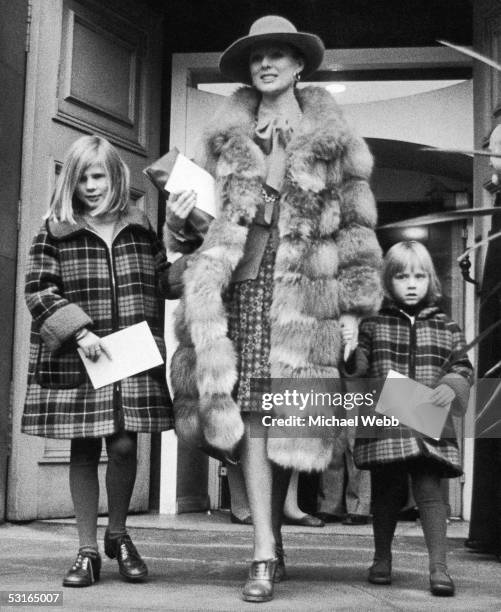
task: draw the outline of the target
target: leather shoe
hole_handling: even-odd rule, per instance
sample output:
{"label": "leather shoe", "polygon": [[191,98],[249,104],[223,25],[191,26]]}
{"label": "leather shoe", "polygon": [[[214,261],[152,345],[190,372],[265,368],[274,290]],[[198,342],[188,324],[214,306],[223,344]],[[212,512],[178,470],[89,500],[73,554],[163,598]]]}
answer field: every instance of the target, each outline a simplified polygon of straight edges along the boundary
{"label": "leather shoe", "polygon": [[230,513],[230,517],[231,523],[237,524],[252,525],[252,519],[251,515],[246,516],[245,518],[241,519],[232,513]]}
{"label": "leather shoe", "polygon": [[318,527],[316,528],[324,527],[325,525],[324,521],[317,517],[309,514],[305,514],[304,516],[298,519],[289,518],[284,515],[283,523],[287,525],[292,525],[310,527]]}
{"label": "leather shoe", "polygon": [[249,571],[249,575],[243,589],[242,595],[243,601],[254,602],[264,602],[269,601],[273,598],[274,578],[277,565],[277,559],[270,559],[261,561],[252,561]]}
{"label": "leather shoe", "polygon": [[101,558],[97,551],[94,553],[84,549],[79,551],[75,560],[72,566],[68,571],[63,580],[63,586],[70,587],[85,587],[90,586],[100,578]]}
{"label": "leather shoe", "polygon": [[325,523],[333,523],[340,522],[344,520],[345,516],[337,515],[324,512],[317,512],[315,515],[316,517]]}
{"label": "leather shoe", "polygon": [[391,561],[383,559],[381,560],[374,561],[373,565],[369,568],[368,575],[368,581],[373,584],[380,585],[391,585]]}
{"label": "leather shoe", "polygon": [[131,582],[139,582],[145,579],[148,573],[147,567],[139,554],[130,537],[127,533],[115,538],[111,538],[107,529],[104,538],[104,549],[107,556],[111,559],[117,558],[120,573],[122,577]]}
{"label": "leather shoe", "polygon": [[282,581],[287,579],[288,577],[286,570],[285,561],[285,554],[282,545],[275,545],[275,552],[277,560],[276,570],[274,576],[274,583],[278,583]]}
{"label": "leather shoe", "polygon": [[343,525],[364,525],[368,524],[369,518],[369,517],[365,515],[361,515],[349,514],[342,522]]}
{"label": "leather shoe", "polygon": [[453,596],[455,591],[455,587],[453,582],[447,571],[440,569],[434,569],[430,574],[430,590],[433,595],[438,596]]}

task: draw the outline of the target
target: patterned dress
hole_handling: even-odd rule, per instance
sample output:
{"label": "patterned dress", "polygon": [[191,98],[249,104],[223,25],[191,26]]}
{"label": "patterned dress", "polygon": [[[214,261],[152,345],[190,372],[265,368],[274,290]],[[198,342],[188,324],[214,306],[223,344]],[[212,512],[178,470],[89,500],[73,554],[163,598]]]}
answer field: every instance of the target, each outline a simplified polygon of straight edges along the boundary
{"label": "patterned dress", "polygon": [[250,402],[250,384],[252,378],[269,378],[270,374],[269,356],[270,352],[270,312],[273,296],[274,267],[276,255],[276,241],[272,233],[269,238],[259,270],[257,278],[234,283],[230,288],[227,301],[228,307],[228,334],[234,345],[237,356],[237,363],[238,379],[234,395],[237,402],[243,412],[257,411],[257,407]]}
{"label": "patterned dress", "polygon": [[261,411],[259,404],[250,401],[251,379],[266,379],[270,377],[270,313],[273,297],[274,272],[278,243],[278,223],[279,191],[285,172],[285,147],[293,134],[293,127],[300,117],[300,113],[289,120],[264,116],[256,127],[256,141],[267,157],[268,172],[267,184],[263,189],[265,203],[255,217],[263,219],[268,217],[271,230],[256,278],[236,282],[230,286],[226,300],[228,312],[228,335],[236,349],[238,378],[234,393],[235,400],[243,412]]}

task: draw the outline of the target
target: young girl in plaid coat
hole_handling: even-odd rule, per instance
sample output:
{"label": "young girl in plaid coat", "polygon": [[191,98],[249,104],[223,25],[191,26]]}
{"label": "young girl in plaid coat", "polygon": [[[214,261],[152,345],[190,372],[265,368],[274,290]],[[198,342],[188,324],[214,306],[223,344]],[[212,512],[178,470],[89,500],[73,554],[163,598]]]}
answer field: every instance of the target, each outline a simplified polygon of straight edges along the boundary
{"label": "young girl in plaid coat", "polygon": [[162,366],[97,389],[93,389],[77,350],[80,346],[86,358],[95,361],[113,358],[102,338],[108,334],[146,320],[163,356],[165,351],[158,296],[166,263],[165,252],[145,214],[129,204],[129,171],[109,141],[95,136],[85,136],[74,142],[67,155],[44,223],[32,244],[26,279],[26,301],[33,318],[27,393],[22,424],[23,433],[52,438],[71,439],[70,488],[75,510],[80,546],[76,559],[64,578],[64,586],[85,587],[99,579],[101,563],[97,542],[97,519],[99,494],[98,467],[104,436],[108,455],[106,477],[109,517],[104,543],[105,553],[111,558],[117,558],[120,574],[129,581],[141,581],[147,576],[147,568],[126,532],[125,523],[136,476],[137,432],[159,432],[171,427],[170,402]]}
{"label": "young girl in plaid coat", "polygon": [[[432,403],[444,407],[450,404],[452,413],[462,415],[466,411],[472,376],[472,367],[464,351],[465,341],[458,325],[442,312],[437,304],[442,292],[430,254],[420,242],[408,241],[395,244],[385,256],[383,277],[386,299],[379,314],[365,319],[360,325],[358,346],[345,366],[351,376],[367,375],[371,378],[385,379],[391,369],[433,388]],[[408,474],[411,480],[429,553],[430,588],[433,595],[454,595],[454,585],[447,571],[446,558],[446,506],[440,485],[441,478],[451,478],[463,474],[453,427],[449,415],[442,438],[438,441],[422,436],[405,427],[383,427],[371,432],[371,438],[356,439],[355,460],[358,467],[370,470],[373,496],[373,525],[375,544],[374,562],[369,571],[369,582],[377,584],[391,584],[391,546],[399,511],[407,495]],[[354,338],[345,334],[344,342],[353,342]]]}

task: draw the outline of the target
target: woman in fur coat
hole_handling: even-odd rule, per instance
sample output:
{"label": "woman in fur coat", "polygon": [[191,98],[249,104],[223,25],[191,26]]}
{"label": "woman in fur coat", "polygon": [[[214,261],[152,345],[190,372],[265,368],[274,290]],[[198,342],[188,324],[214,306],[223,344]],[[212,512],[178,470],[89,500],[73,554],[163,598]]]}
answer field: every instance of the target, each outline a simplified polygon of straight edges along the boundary
{"label": "woman in fur coat", "polygon": [[197,198],[191,190],[171,195],[167,206],[168,249],[190,254],[182,276],[184,293],[175,317],[179,346],[171,362],[177,434],[184,439],[232,453],[238,444],[254,525],[254,557],[242,597],[247,601],[269,601],[273,595],[273,584],[285,575],[280,532],[283,502],[291,469],[322,470],[329,464],[333,443],[332,436],[295,438],[266,436],[259,409],[250,402],[250,380],[258,378],[337,378],[342,349],[341,328],[356,330],[359,318],[376,312],[380,304],[380,248],[375,237],[376,207],[368,184],[373,161],[365,142],[347,125],[338,106],[325,89],[312,87],[296,88],[298,80],[313,73],[322,62],[324,47],[317,35],[299,32],[283,17],[269,16],[256,20],[248,35],[236,41],[221,55],[221,73],[235,82],[250,83],[229,97],[204,134],[203,159],[197,160],[215,176],[219,213],[204,237],[192,229],[189,217]]}

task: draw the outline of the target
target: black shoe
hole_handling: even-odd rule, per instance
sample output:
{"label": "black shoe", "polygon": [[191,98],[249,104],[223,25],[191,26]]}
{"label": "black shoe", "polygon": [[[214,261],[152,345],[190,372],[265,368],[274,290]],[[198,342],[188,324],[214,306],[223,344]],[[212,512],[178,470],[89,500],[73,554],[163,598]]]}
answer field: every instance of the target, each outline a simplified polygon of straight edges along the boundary
{"label": "black shoe", "polygon": [[252,561],[249,571],[249,575],[243,590],[242,595],[243,601],[254,602],[264,602],[272,600],[273,596],[274,583],[274,579],[277,563],[277,559],[270,559],[261,561]]}
{"label": "black shoe", "polygon": [[90,586],[100,578],[101,558],[98,552],[92,553],[85,549],[79,551],[75,560],[72,566],[64,578],[63,582],[63,586],[70,587],[85,587]]}
{"label": "black shoe", "polygon": [[438,596],[453,596],[455,591],[455,587],[453,582],[451,578],[447,572],[443,569],[434,569],[430,574],[430,590],[433,595]]}
{"label": "black shoe", "polygon": [[131,582],[139,582],[145,579],[148,573],[147,567],[134,545],[130,537],[127,533],[116,538],[110,538],[108,530],[106,530],[104,540],[104,549],[107,556],[111,559],[117,558],[120,573],[122,577]]}
{"label": "black shoe", "polygon": [[369,517],[365,515],[361,515],[349,514],[342,522],[343,525],[364,525],[368,524],[369,520]]}
{"label": "black shoe", "polygon": [[391,585],[391,560],[376,560],[373,564],[369,569],[368,574],[368,581],[373,584],[380,585]]}
{"label": "black shoe", "polygon": [[317,512],[315,515],[316,517],[325,523],[334,523],[343,521],[346,517],[343,515],[337,515],[324,512]]}
{"label": "black shoe", "polygon": [[288,578],[286,570],[285,561],[285,554],[282,546],[277,544],[275,547],[275,552],[277,560],[277,563],[273,581],[274,583],[278,583]]}
{"label": "black shoe", "polygon": [[243,520],[237,517],[237,516],[230,512],[230,517],[231,523],[237,524],[252,525],[252,519],[251,515],[246,516]]}
{"label": "black shoe", "polygon": [[283,520],[283,524],[288,525],[292,525],[310,527],[318,527],[316,528],[324,527],[325,525],[324,521],[317,517],[309,514],[305,514],[302,518],[296,519],[288,518],[284,516]]}
{"label": "black shoe", "polygon": [[470,539],[464,540],[464,546],[472,551],[476,553],[489,554],[499,555],[501,552],[500,548],[494,543],[488,543],[484,541]]}

